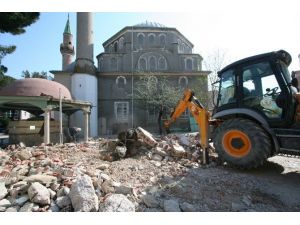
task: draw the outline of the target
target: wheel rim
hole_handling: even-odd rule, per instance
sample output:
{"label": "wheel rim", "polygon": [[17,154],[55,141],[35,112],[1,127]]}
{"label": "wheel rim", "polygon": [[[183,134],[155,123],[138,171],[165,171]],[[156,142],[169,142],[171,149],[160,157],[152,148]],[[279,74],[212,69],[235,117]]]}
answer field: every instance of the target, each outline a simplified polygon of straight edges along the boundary
{"label": "wheel rim", "polygon": [[234,157],[243,157],[249,154],[251,147],[251,142],[247,134],[239,130],[229,130],[231,131],[227,131],[223,137],[222,142],[223,145],[226,152],[230,155]]}

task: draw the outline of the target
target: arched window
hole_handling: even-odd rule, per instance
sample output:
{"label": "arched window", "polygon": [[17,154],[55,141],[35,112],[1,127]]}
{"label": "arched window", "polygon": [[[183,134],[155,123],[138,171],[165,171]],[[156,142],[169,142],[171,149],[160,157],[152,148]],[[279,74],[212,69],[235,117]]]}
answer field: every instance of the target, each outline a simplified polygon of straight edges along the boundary
{"label": "arched window", "polygon": [[165,34],[160,34],[159,38],[160,42],[160,44],[163,48],[165,46],[166,42],[166,38]]}
{"label": "arched window", "polygon": [[137,37],[138,37],[138,44],[140,48],[143,47],[144,43],[144,34],[143,33],[139,33]]}
{"label": "arched window", "polygon": [[182,51],[183,53],[187,53],[187,47],[185,43],[183,43],[182,46]]}
{"label": "arched window", "polygon": [[155,35],[151,33],[151,34],[148,35],[149,44],[152,45],[156,44],[155,43]]}
{"label": "arched window", "polygon": [[139,61],[139,66],[138,67],[140,71],[146,71],[147,69],[147,63],[145,58],[140,58]]}
{"label": "arched window", "polygon": [[185,69],[190,71],[191,70],[193,69],[193,62],[191,58],[189,58],[185,60]]}
{"label": "arched window", "polygon": [[117,52],[118,50],[118,44],[117,40],[114,44],[114,52]]}
{"label": "arched window", "polygon": [[121,37],[119,40],[119,48],[121,51],[124,47],[124,37]]}
{"label": "arched window", "polygon": [[149,61],[149,70],[151,71],[155,71],[156,69],[156,58],[154,56],[150,56]]}
{"label": "arched window", "polygon": [[160,57],[158,61],[158,66],[159,70],[166,70],[167,68],[166,59],[164,57]]}
{"label": "arched window", "polygon": [[115,58],[111,58],[110,65],[110,67],[112,71],[116,71],[118,69],[117,66],[117,59]]}
{"label": "arched window", "polygon": [[188,78],[185,76],[180,76],[178,80],[178,84],[179,88],[184,89],[188,86]]}
{"label": "arched window", "polygon": [[123,76],[118,76],[116,79],[116,84],[118,88],[125,88],[125,86],[127,82],[125,77]]}
{"label": "arched window", "polygon": [[113,52],[113,47],[112,43],[109,47],[109,51],[110,53]]}

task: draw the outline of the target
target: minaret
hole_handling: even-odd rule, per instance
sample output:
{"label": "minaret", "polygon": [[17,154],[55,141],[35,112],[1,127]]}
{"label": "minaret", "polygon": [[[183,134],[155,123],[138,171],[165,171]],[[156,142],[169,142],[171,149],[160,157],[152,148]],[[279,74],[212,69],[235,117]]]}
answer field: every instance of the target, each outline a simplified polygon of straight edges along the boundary
{"label": "minaret", "polygon": [[73,36],[70,29],[69,16],[68,14],[68,19],[64,30],[63,37],[63,42],[60,46],[60,51],[62,55],[62,70],[65,71],[68,65],[72,63],[73,58],[75,51],[74,52],[73,40]]}
{"label": "minaret", "polygon": [[[94,137],[98,136],[98,109],[97,111],[98,103],[98,83],[96,75],[96,68],[93,61],[93,16],[91,12],[77,12],[77,25],[76,56],[74,72],[71,76],[71,92],[73,96],[76,100],[82,100],[91,102],[93,107],[92,108],[90,116],[90,135],[88,136]],[[83,127],[84,118],[81,112],[77,112],[73,117],[72,124],[76,126]]]}

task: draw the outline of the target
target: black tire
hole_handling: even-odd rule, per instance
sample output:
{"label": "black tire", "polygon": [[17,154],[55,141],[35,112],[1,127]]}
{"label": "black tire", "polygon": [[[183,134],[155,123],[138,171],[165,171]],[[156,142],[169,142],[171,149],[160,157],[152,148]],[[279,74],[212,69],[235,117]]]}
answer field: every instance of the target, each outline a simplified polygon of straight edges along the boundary
{"label": "black tire", "polygon": [[[260,127],[260,125],[250,120],[241,118],[236,118],[232,119],[229,119],[223,122],[215,131],[214,137],[213,139],[215,148],[221,161],[226,162],[230,165],[240,168],[247,169],[255,168],[263,164],[266,160],[271,154],[271,150],[272,146],[270,138],[266,132]],[[235,137],[240,135],[242,138]]]}

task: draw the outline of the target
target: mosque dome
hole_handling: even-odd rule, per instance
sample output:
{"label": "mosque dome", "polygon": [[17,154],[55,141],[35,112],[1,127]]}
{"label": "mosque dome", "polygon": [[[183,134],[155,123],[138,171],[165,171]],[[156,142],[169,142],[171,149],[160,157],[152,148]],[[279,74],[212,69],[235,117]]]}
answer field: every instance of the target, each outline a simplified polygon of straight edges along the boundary
{"label": "mosque dome", "polygon": [[134,25],[136,27],[146,27],[161,28],[166,28],[166,26],[162,24],[156,22],[152,22],[146,21],[145,22]]}
{"label": "mosque dome", "polygon": [[0,96],[36,96],[34,97],[41,96],[50,96],[56,99],[59,99],[59,90],[61,90],[61,92],[62,98],[71,100],[72,98],[69,90],[63,85],[57,82],[49,80],[38,78],[24,78],[26,79],[16,80],[10,84],[4,87],[0,90]]}

